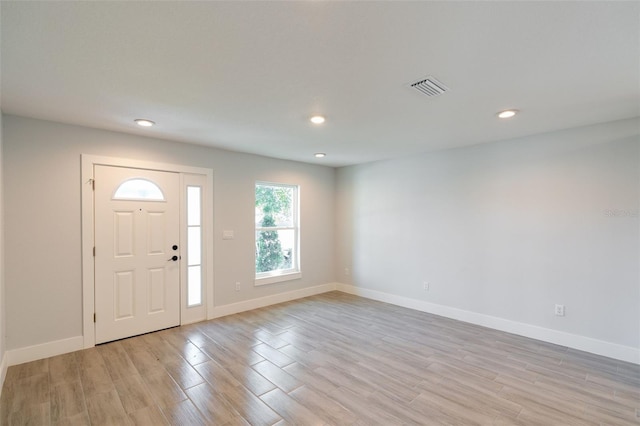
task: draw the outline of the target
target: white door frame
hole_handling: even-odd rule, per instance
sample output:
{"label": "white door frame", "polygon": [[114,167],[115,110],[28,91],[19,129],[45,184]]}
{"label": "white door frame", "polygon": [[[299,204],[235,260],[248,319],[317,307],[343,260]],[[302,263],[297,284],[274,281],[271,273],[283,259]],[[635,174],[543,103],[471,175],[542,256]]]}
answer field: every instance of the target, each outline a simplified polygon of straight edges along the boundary
{"label": "white door frame", "polygon": [[[183,195],[185,187],[183,176],[187,174],[204,176],[206,183],[203,189],[203,215],[204,233],[203,237],[205,282],[204,287],[205,297],[203,301],[205,305],[206,318],[210,318],[214,307],[213,296],[213,170],[211,169],[164,163],[158,163],[129,159],[81,154],[81,160],[82,166],[81,175],[82,261],[83,345],[85,349],[95,346],[95,325],[94,321],[95,305],[95,269],[93,252],[94,248],[94,210],[93,175],[94,165],[115,166],[181,173],[180,210],[184,211],[185,198]],[[186,283],[181,279],[181,292]],[[186,267],[183,261],[181,269]],[[181,237],[184,232],[181,228]]]}

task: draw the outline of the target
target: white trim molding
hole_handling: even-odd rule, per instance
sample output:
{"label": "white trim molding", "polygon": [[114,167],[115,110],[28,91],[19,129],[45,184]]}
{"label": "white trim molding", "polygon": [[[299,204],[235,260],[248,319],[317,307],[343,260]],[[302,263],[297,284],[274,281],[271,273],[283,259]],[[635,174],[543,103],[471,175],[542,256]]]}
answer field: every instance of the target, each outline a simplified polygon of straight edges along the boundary
{"label": "white trim molding", "polygon": [[212,319],[234,314],[264,307],[299,299],[336,290],[338,283],[328,283],[325,284],[273,295],[215,307],[208,319]]}
{"label": "white trim molding", "polygon": [[31,346],[8,351],[5,355],[7,367],[33,361],[50,357],[80,350],[84,348],[84,340],[83,335]]}
{"label": "white trim molding", "polygon": [[509,320],[469,311],[432,303],[420,300],[355,286],[347,284],[338,283],[336,289],[339,291],[415,310],[433,314],[534,339],[600,355],[619,360],[636,364],[640,364],[640,349],[564,332]]}

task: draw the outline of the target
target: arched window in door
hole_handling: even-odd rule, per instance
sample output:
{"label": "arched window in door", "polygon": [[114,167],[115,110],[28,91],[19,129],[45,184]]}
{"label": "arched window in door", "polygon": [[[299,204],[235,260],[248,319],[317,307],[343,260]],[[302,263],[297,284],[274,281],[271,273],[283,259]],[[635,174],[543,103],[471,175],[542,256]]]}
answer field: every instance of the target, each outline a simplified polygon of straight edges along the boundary
{"label": "arched window in door", "polygon": [[156,184],[149,180],[141,178],[133,178],[125,181],[118,186],[113,196],[113,200],[128,200],[151,201],[165,201],[165,197],[161,189]]}

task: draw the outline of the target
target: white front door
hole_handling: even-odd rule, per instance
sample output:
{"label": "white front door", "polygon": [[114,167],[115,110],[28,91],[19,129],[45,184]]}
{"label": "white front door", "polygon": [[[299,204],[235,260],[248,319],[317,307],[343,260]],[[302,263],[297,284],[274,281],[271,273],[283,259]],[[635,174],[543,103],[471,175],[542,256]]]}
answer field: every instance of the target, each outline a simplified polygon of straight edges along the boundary
{"label": "white front door", "polygon": [[180,325],[180,232],[179,209],[180,177],[178,173],[156,171],[119,167],[94,165],[95,193],[95,322],[96,344]]}

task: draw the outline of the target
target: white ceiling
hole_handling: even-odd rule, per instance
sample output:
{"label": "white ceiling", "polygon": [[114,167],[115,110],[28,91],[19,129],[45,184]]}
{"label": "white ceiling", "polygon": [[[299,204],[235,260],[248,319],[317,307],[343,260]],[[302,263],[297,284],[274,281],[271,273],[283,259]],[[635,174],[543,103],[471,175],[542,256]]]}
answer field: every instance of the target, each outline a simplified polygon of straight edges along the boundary
{"label": "white ceiling", "polygon": [[[640,115],[640,2],[339,2],[317,1],[293,2],[49,2],[1,1],[1,106],[4,113],[169,139],[280,158],[339,166],[493,141]],[[452,90],[432,99],[409,89],[406,84],[431,74]],[[505,108],[518,108],[523,112],[511,121],[499,121],[494,113]],[[133,118],[152,118],[158,125],[148,130],[134,126]],[[318,127],[307,120],[316,113],[326,115],[327,123]],[[322,161],[312,157],[318,150],[328,154]]]}

